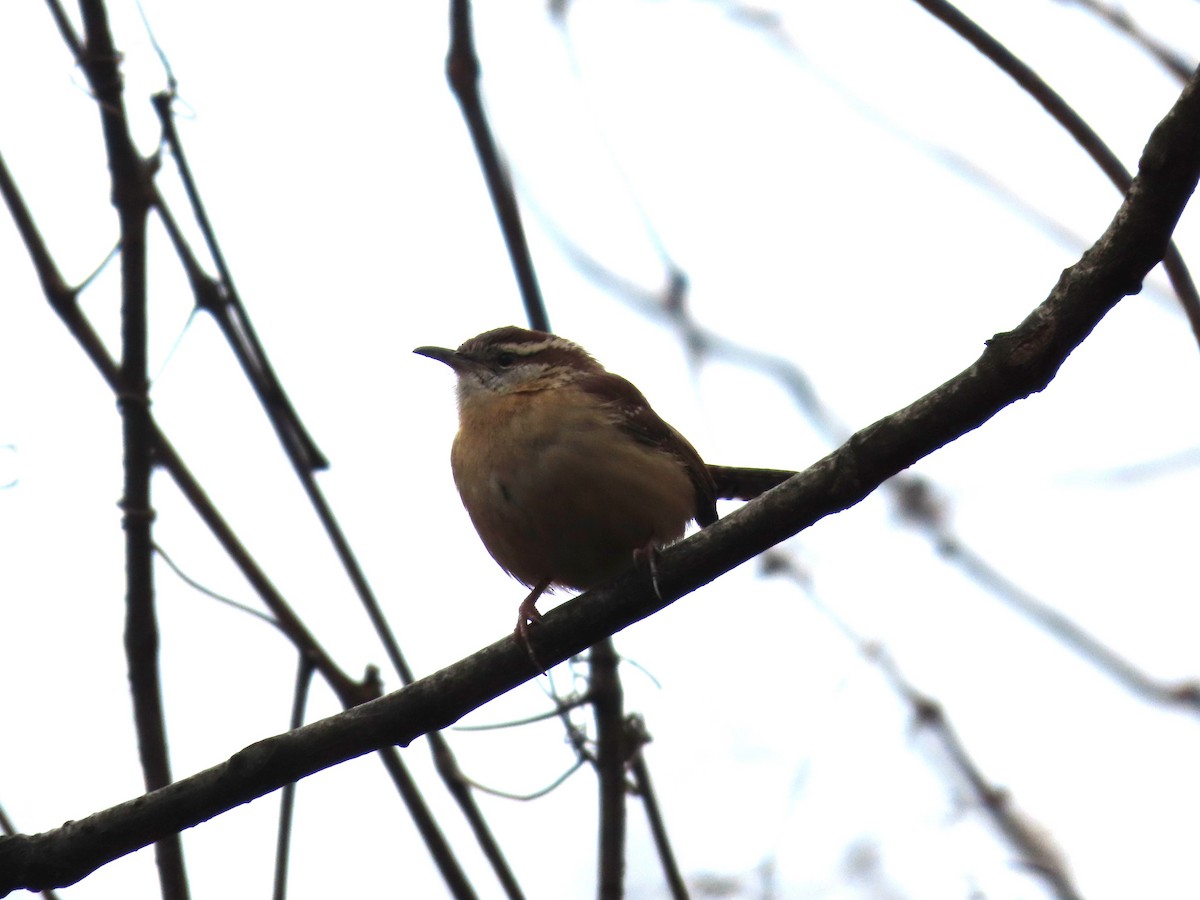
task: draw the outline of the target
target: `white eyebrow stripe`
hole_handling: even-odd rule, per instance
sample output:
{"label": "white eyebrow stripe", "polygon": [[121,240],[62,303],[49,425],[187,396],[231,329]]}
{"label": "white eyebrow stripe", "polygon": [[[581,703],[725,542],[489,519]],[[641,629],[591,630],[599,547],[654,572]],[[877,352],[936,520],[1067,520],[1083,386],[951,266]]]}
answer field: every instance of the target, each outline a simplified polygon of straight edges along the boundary
{"label": "white eyebrow stripe", "polygon": [[575,345],[569,341],[556,336],[552,336],[544,340],[535,342],[507,343],[499,345],[499,349],[523,356],[530,356],[551,348],[566,350],[575,350]]}

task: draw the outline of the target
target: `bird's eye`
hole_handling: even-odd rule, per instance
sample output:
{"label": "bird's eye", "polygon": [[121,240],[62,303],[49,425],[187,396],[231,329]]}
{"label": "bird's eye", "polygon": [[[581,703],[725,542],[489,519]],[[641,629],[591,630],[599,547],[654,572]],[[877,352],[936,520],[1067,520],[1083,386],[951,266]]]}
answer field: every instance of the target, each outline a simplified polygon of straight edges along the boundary
{"label": "bird's eye", "polygon": [[517,360],[517,354],[510,352],[502,352],[496,355],[495,360],[496,364],[502,368],[507,368],[513,365]]}

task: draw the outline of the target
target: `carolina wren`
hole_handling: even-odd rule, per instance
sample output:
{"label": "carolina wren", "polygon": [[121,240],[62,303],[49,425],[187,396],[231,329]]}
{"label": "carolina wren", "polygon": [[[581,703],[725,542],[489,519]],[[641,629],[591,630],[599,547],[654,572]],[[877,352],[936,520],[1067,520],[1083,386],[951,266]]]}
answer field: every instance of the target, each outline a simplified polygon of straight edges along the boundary
{"label": "carolina wren", "polygon": [[586,590],[606,580],[643,555],[649,559],[652,578],[656,550],[681,538],[690,519],[707,526],[716,520],[714,478],[692,445],[654,412],[640,391],[630,381],[609,372],[579,345],[552,334],[509,326],[484,332],[455,349],[420,347],[413,352],[443,362],[456,371],[459,426],[451,451],[452,474],[464,505],[486,549],[506,572],[532,590],[520,605],[516,634],[526,645],[529,622],[541,619],[535,605],[542,593],[557,587]]}

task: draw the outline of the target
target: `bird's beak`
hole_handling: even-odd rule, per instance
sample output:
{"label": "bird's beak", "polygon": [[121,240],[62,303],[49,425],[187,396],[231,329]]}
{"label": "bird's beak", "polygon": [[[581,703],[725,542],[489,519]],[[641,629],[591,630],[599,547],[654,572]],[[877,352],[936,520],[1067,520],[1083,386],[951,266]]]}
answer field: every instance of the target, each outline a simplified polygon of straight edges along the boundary
{"label": "bird's beak", "polygon": [[433,346],[423,346],[414,349],[414,353],[420,355],[442,362],[454,368],[459,363],[457,350]]}
{"label": "bird's beak", "polygon": [[468,372],[487,372],[487,362],[482,362],[470,355],[443,347],[418,347],[412,352],[445,363],[459,376]]}

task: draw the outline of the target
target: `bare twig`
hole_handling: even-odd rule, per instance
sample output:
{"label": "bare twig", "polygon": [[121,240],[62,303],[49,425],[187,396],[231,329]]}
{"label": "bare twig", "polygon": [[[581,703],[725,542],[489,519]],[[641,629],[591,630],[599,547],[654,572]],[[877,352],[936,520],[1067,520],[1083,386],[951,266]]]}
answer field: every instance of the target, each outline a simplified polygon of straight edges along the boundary
{"label": "bare twig", "polygon": [[1186,82],[1195,68],[1195,64],[1188,61],[1182,54],[1150,35],[1123,9],[1091,0],[1059,0],[1066,5],[1073,4],[1091,12],[1122,34],[1156,60],[1165,69],[1182,83]]}
{"label": "bare twig", "polygon": [[30,256],[45,295],[56,310],[73,305],[76,301],[76,292],[67,285],[47,248],[24,200],[1,154],[0,156],[0,194],[3,198],[20,236]]}
{"label": "bare twig", "polygon": [[84,51],[83,44],[79,36],[59,0],[47,0],[48,7],[62,38],[72,53],[77,63],[83,63]]}
{"label": "bare twig", "polygon": [[550,325],[531,258],[519,211],[507,172],[502,162],[483,108],[479,88],[480,66],[474,47],[469,0],[451,0],[451,41],[446,63],[447,78],[459,103],[473,142],[503,234],[531,328],[549,331]]}
{"label": "bare twig", "polygon": [[[1066,616],[1034,597],[998,571],[945,527],[940,507],[927,480],[907,473],[888,482],[903,519],[931,540],[939,552],[982,587],[1129,690],[1147,701],[1200,713],[1200,683],[1192,681],[1167,685],[1153,678],[1090,634]],[[718,497],[748,500],[785,481],[795,473],[786,470],[752,469],[709,465],[718,487]]]}
{"label": "bare twig", "polygon": [[[644,745],[648,739],[643,738],[639,742],[642,746],[633,754],[630,765],[631,773],[636,792],[641,800],[671,895],[674,900],[688,900],[689,894],[668,836],[666,828],[644,755]],[[645,729],[639,719],[636,724]]]}
{"label": "bare twig", "polygon": [[978,805],[1021,858],[1023,864],[1043,878],[1061,900],[1075,900],[1079,896],[1073,884],[1064,861],[1056,850],[1028,820],[1014,809],[1008,793],[992,785],[969,753],[940,703],[919,691],[906,679],[896,662],[879,644],[865,639],[813,593],[807,574],[797,568],[789,555],[773,550],[764,561],[769,572],[785,575],[805,593],[818,609],[857,650],[880,670],[891,688],[908,706],[917,725],[934,733],[957,775],[969,785]]}
{"label": "bare twig", "polygon": [[590,649],[590,692],[596,728],[596,767],[599,797],[598,899],[603,900],[620,900],[624,893],[626,817],[626,753],[623,691],[618,672],[619,659],[612,638],[605,638]]}
{"label": "bare twig", "polygon": [[[164,140],[170,150],[195,217],[218,272],[220,282],[213,282],[204,274],[172,222],[167,224],[172,241],[189,277],[198,307],[210,313],[214,317],[235,354],[287,453],[297,466],[309,472],[327,469],[329,464],[299,417],[275,373],[241,300],[199,193],[174,122],[171,108],[174,92],[161,92],[152,96],[152,104],[159,118]],[[165,212],[161,197],[156,197],[156,205],[161,214]]]}
{"label": "bare twig", "polygon": [[[281,798],[276,850],[276,860],[273,891],[273,900],[286,900],[288,867],[292,829],[295,805],[296,782],[284,786],[281,792]],[[290,730],[295,730],[303,724],[307,702],[315,670],[310,660],[301,656],[298,663],[292,713],[289,726]]]}
{"label": "bare twig", "polygon": [[787,391],[799,408],[828,441],[838,443],[850,432],[822,402],[809,378],[794,361],[786,357],[764,352],[737,342],[713,329],[706,328],[691,316],[686,302],[687,277],[670,261],[664,284],[657,290],[646,289],[607,268],[559,229],[551,228],[548,232],[563,254],[579,271],[598,285],[624,300],[646,316],[668,322],[678,330],[688,352],[694,357],[705,356],[721,359],[776,379]]}
{"label": "bare twig", "polygon": [[585,694],[559,703],[556,708],[519,719],[501,722],[472,725],[457,725],[451,730],[463,732],[499,730],[545,721],[549,719],[561,717],[564,713],[591,703],[591,695]]}
{"label": "bare twig", "polygon": [[519,793],[504,791],[485,785],[468,778],[463,778],[471,787],[486,794],[504,799],[526,802],[538,799],[551,793],[568,780],[573,774],[581,769],[586,763],[587,759],[579,758],[565,771],[554,779],[547,785],[534,791],[525,793]]}
{"label": "bare twig", "polygon": [[906,680],[893,659],[881,647],[860,644],[860,648],[883,672],[893,690],[909,704],[917,724],[935,733],[957,772],[966,779],[980,807],[1019,855],[1023,864],[1042,878],[1061,900],[1079,900],[1080,895],[1074,885],[1065,862],[1055,847],[1028,818],[1015,810],[1008,792],[992,785],[967,750],[940,703],[920,692]]}
{"label": "bare twig", "polygon": [[1061,613],[1024,591],[957,540],[947,538],[938,542],[938,549],[994,595],[1036,623],[1048,633],[1113,679],[1120,685],[1146,701],[1200,714],[1200,684],[1194,681],[1175,684],[1164,684],[1151,677]]}
{"label": "bare twig", "polygon": [[180,579],[190,587],[206,596],[241,612],[259,619],[283,631],[278,622],[269,615],[231,598],[220,594],[204,585],[186,573],[161,546],[156,543],[153,548],[157,554]]}
{"label": "bare twig", "polygon": [[[148,791],[169,785],[171,774],[158,664],[159,640],[154,594],[151,489],[153,430],[150,420],[147,360],[147,328],[146,237],[147,217],[153,195],[150,167],[134,146],[126,118],[119,62],[102,0],[80,0],[86,41],[81,62],[99,108],[112,182],[112,198],[120,224],[121,264],[121,358],[117,396],[123,424],[124,463],[123,524],[125,535],[127,593],[125,644],[140,759]],[[177,836],[164,838],[156,847],[160,886],[165,900],[187,900],[189,893],[181,842]]]}
{"label": "bare twig", "polygon": [[[1046,110],[1076,141],[1091,157],[1121,193],[1128,191],[1132,178],[1115,154],[1073,108],[1027,65],[986,31],[946,0],[914,0],[923,8],[958,34],[1008,75]],[[1169,242],[1161,260],[1187,316],[1196,339],[1200,342],[1200,294],[1182,257],[1173,242]]]}

